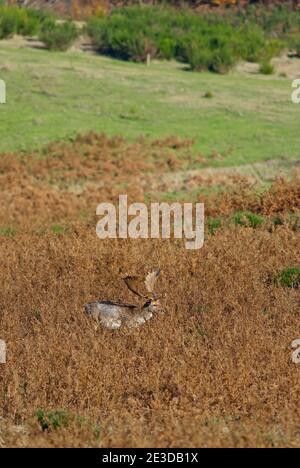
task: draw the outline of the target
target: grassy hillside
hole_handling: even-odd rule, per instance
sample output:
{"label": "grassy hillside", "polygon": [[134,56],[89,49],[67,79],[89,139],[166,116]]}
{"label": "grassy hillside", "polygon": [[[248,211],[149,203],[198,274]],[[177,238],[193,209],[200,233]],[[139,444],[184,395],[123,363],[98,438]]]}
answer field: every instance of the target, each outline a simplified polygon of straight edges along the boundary
{"label": "grassy hillside", "polygon": [[224,76],[207,73],[198,74],[186,71],[182,66],[175,63],[153,63],[149,68],[142,64],[126,63],[98,56],[93,56],[77,52],[51,53],[39,49],[16,48],[3,41],[0,45],[0,77],[7,82],[7,104],[0,106],[0,152],[40,147],[51,140],[72,138],[76,133],[93,130],[111,135],[122,134],[132,140],[141,135],[152,138],[158,138],[174,135],[195,140],[194,151],[208,157],[216,152],[222,155],[222,159],[210,161],[214,165],[232,165],[278,158],[298,159],[299,107],[291,102],[291,79],[276,76],[268,77],[256,74],[237,72]]}

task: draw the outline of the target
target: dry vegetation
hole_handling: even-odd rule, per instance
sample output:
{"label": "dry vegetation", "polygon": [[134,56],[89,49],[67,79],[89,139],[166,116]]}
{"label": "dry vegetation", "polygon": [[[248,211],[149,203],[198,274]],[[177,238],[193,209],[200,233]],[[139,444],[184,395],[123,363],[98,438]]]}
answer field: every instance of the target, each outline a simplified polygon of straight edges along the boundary
{"label": "dry vegetation", "polygon": [[[263,225],[255,229],[225,223],[214,235],[207,235],[204,247],[198,251],[186,251],[181,241],[100,241],[95,234],[95,207],[100,201],[114,200],[119,193],[128,193],[133,200],[143,200],[162,173],[183,169],[189,160],[189,143],[173,139],[152,143],[142,141],[129,145],[125,141],[92,134],[68,144],[53,144],[42,154],[2,155],[0,165],[0,225],[16,224],[15,231],[2,231],[0,247],[1,268],[0,337],[8,343],[8,362],[0,367],[0,446],[96,446],[100,447],[133,446],[205,446],[300,446],[299,368],[291,362],[290,342],[300,337],[299,289],[281,287],[273,280],[284,267],[300,266],[300,226],[287,221],[289,214],[300,215],[300,181],[279,181],[263,195],[256,195],[248,188],[232,187],[228,194],[206,195],[208,215],[225,217],[238,210],[250,210],[265,216]],[[121,284],[121,276],[127,273],[144,273],[153,265],[163,268],[157,292],[165,294],[164,302],[167,312],[138,330],[115,332],[94,329],[83,313],[83,303],[96,298],[134,300]],[[51,232],[51,222],[67,222],[66,232]],[[272,220],[275,215],[283,218],[275,227]]]}
{"label": "dry vegetation", "polygon": [[[0,161],[0,184],[1,196],[0,225],[21,226],[23,231],[57,222],[72,222],[85,219],[94,222],[95,207],[102,201],[116,201],[119,194],[128,193],[129,201],[160,200],[174,185],[174,181],[180,178],[179,188],[186,188],[185,194],[176,194],[176,200],[187,195],[189,202],[196,188],[203,189],[216,185],[216,176],[206,177],[201,170],[185,171],[198,163],[205,163],[205,158],[200,155],[196,156],[191,152],[192,141],[171,137],[150,142],[142,138],[130,144],[121,138],[109,138],[104,135],[92,133],[85,136],[79,136],[72,142],[52,143],[41,153],[2,154]],[[246,178],[237,174],[220,178],[222,185],[232,190],[206,196],[201,195],[201,201],[206,203],[206,216],[227,215],[237,210],[250,210],[267,216],[278,213],[292,212],[299,208],[300,188],[297,180],[288,184],[283,181],[279,181],[261,196],[256,195]],[[294,176],[299,175],[299,166],[295,166],[293,170]]]}

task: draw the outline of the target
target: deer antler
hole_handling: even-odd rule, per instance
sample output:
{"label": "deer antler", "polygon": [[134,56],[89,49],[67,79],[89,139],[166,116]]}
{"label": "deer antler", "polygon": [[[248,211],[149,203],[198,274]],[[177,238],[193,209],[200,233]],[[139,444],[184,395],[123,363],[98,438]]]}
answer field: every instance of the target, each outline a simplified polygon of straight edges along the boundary
{"label": "deer antler", "polygon": [[145,279],[145,285],[148,292],[152,293],[154,288],[155,283],[160,273],[160,269],[157,269],[153,271],[149,273],[148,273]]}
{"label": "deer antler", "polygon": [[122,278],[130,291],[131,291],[136,295],[142,298],[145,298],[145,295],[144,295],[139,292],[140,287],[140,282],[141,282],[139,278],[135,276],[128,276],[123,278]]}

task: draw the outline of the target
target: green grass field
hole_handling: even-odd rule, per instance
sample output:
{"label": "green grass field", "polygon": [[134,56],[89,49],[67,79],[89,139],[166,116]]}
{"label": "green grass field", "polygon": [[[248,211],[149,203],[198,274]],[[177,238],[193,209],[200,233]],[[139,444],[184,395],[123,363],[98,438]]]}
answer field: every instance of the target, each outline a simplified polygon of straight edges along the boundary
{"label": "green grass field", "polygon": [[[211,166],[231,166],[282,158],[292,160],[299,159],[299,107],[291,102],[291,80],[286,78],[238,72],[227,75],[186,71],[182,65],[166,62],[155,62],[149,67],[142,64],[127,63],[80,52],[54,53],[32,48],[17,48],[5,43],[0,43],[0,78],[7,82],[7,105],[0,105],[0,152],[38,148],[50,141],[70,138],[76,134],[91,131],[104,132],[110,135],[120,134],[129,139],[133,139],[142,135],[154,139],[172,135],[195,140],[194,150],[208,158],[215,152],[222,154],[222,158],[212,158]],[[207,92],[213,93],[211,98],[203,97]]]}

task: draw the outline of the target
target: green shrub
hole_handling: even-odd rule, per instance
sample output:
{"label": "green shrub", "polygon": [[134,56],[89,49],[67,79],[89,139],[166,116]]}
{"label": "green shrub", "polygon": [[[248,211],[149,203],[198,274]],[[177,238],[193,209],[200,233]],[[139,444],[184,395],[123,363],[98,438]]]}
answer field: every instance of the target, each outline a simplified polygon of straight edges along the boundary
{"label": "green shrub", "polygon": [[216,231],[220,228],[222,224],[221,219],[217,218],[210,218],[208,221],[208,229],[210,234],[214,235]]}
{"label": "green shrub", "polygon": [[274,67],[271,63],[270,61],[262,61],[260,64],[259,68],[259,72],[262,74],[267,75],[272,75],[274,72]]}
{"label": "green shrub", "polygon": [[244,226],[248,226],[254,228],[261,226],[264,220],[265,219],[261,216],[251,212],[238,212],[234,214],[233,220],[236,225]]}
{"label": "green shrub", "polygon": [[4,6],[5,7],[0,7],[0,39],[8,38],[9,37],[18,32],[18,28],[20,20],[19,13],[19,9],[15,8],[8,8]]}
{"label": "green shrub", "polygon": [[40,408],[36,413],[36,417],[39,424],[42,430],[45,431],[57,430],[61,427],[67,427],[69,422],[69,416],[67,412],[60,410],[48,412],[46,412]]}
{"label": "green shrub", "polygon": [[294,50],[297,56],[300,57],[300,35],[296,35],[289,38],[289,44],[290,48]]}
{"label": "green shrub", "polygon": [[300,285],[300,268],[286,268],[279,274],[278,278],[279,284],[285,287],[294,288],[299,287]]}
{"label": "green shrub", "polygon": [[181,60],[186,61],[190,66],[192,70],[200,71],[205,70],[221,73],[227,73],[236,63],[238,59],[234,54],[230,44],[224,38],[220,38],[213,36],[208,43],[203,38],[201,42],[195,38],[189,39],[181,46],[181,52],[180,56]]}
{"label": "green shrub", "polygon": [[78,32],[77,28],[75,24],[71,22],[67,22],[62,24],[55,24],[51,23],[45,26],[42,30],[38,38],[45,44],[46,48],[52,51],[64,51],[68,49],[72,44],[78,36]]}
{"label": "green shrub", "polygon": [[266,60],[270,60],[274,57],[279,56],[283,49],[287,47],[287,43],[285,41],[278,39],[268,39],[262,51],[262,58]]}
{"label": "green shrub", "polygon": [[167,59],[169,60],[175,57],[176,57],[177,39],[169,37],[164,37],[166,38],[159,39],[157,45],[160,52],[161,59],[162,58]]}
{"label": "green shrub", "polygon": [[251,62],[257,62],[261,55],[266,43],[266,39],[263,30],[256,25],[248,25],[248,26],[239,31],[238,32],[233,39],[233,44],[236,55],[242,58],[243,60]]}
{"label": "green shrub", "polygon": [[103,18],[92,18],[88,23],[87,30],[97,50],[102,53],[121,59],[137,61],[145,61],[148,53],[153,57],[168,59],[174,59],[189,64],[191,69],[199,71],[208,70],[220,73],[226,73],[241,59],[252,61],[272,58],[283,46],[283,42],[275,38],[269,38],[262,27],[258,25],[250,13],[251,21],[244,21],[244,18],[236,14],[226,15],[215,14],[199,15],[184,9],[177,10],[165,7],[125,7],[114,10],[107,16]]}
{"label": "green shrub", "polygon": [[15,6],[0,6],[0,39],[7,38],[15,34],[25,35],[26,36],[32,36],[37,35],[45,22],[50,21],[54,22],[53,16],[48,13],[42,12],[35,10],[31,9],[27,9]]}
{"label": "green shrub", "polygon": [[277,226],[281,226],[284,225],[284,220],[282,216],[278,215],[274,218],[273,219],[273,225],[277,227]]}
{"label": "green shrub", "polygon": [[[88,24],[87,30],[94,44],[99,51],[121,59],[140,61],[144,61],[148,53],[153,57],[178,60],[189,63],[192,69],[210,69],[217,70],[227,67],[228,57],[221,58],[218,52],[221,32],[216,34],[216,29],[221,27],[213,24],[208,27],[207,21],[196,15],[183,11],[176,11],[172,9],[147,7],[148,8],[122,8],[115,11],[108,17],[100,19],[93,18]],[[228,45],[226,40],[222,46]]]}
{"label": "green shrub", "polygon": [[99,51],[112,56],[116,58],[135,61],[144,61],[149,53],[153,56],[157,55],[156,45],[151,35],[151,29],[143,27],[141,19],[137,18],[137,20],[131,22],[127,16],[116,13],[112,17],[110,23],[107,18],[94,18],[88,23],[87,30],[94,43]]}
{"label": "green shrub", "polygon": [[56,224],[54,225],[53,225],[51,229],[53,234],[61,235],[62,234],[66,231],[65,230],[63,226]]}
{"label": "green shrub", "polygon": [[0,226],[0,236],[8,237],[12,237],[16,234],[16,230],[11,226],[7,225],[2,225],[4,226]]}

